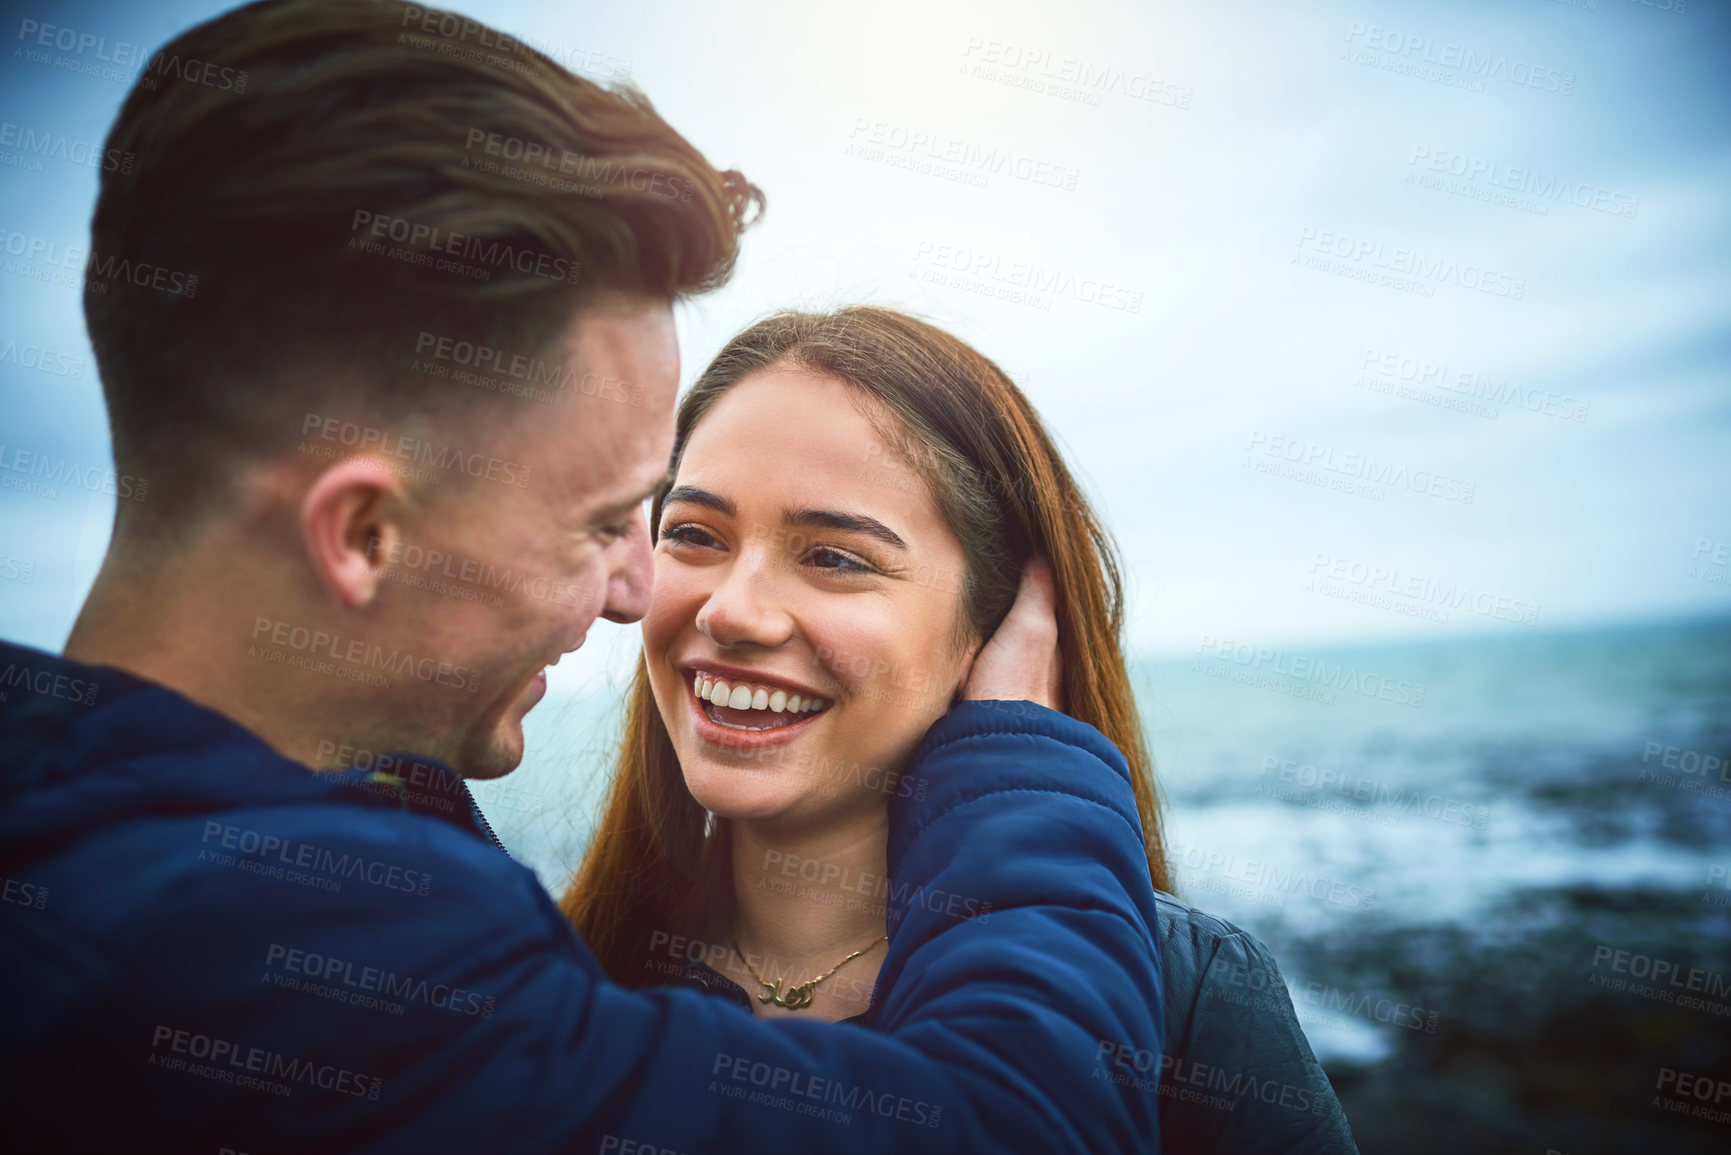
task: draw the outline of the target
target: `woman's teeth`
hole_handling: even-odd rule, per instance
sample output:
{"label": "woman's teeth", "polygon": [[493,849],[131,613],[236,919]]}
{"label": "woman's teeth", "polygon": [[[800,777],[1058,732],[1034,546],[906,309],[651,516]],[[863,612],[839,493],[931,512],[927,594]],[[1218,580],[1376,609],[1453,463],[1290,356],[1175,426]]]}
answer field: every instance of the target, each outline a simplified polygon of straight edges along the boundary
{"label": "woman's teeth", "polygon": [[731,684],[725,680],[699,674],[695,677],[694,688],[699,700],[736,710],[768,710],[774,713],[810,713],[820,711],[830,704],[823,698],[794,696],[780,689],[770,690],[763,687],[753,687],[743,684]]}

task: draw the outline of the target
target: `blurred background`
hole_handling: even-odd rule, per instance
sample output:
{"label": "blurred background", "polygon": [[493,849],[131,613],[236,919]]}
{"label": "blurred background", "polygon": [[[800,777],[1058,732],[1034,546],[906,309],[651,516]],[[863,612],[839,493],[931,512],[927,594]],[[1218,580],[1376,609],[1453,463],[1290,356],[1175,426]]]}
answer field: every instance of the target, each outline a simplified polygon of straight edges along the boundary
{"label": "blurred background", "polygon": [[[454,3],[598,81],[636,85],[716,164],[743,170],[770,198],[729,287],[680,309],[685,383],[729,336],[770,309],[875,302],[923,313],[1000,362],[1038,405],[1122,546],[1129,580],[1128,635],[1183,897],[1265,939],[1366,1151],[1719,1151],[1731,1149],[1731,21],[1723,0],[1503,0],[1499,3],[1246,0],[809,4],[803,2]],[[58,651],[100,561],[113,515],[113,486],[45,483],[31,462],[99,480],[113,464],[76,285],[106,129],[149,51],[180,29],[230,6],[213,0],[5,2],[0,76],[0,636]],[[555,670],[520,772],[475,791],[507,844],[559,894],[586,843],[608,767],[637,631],[603,624]]]}

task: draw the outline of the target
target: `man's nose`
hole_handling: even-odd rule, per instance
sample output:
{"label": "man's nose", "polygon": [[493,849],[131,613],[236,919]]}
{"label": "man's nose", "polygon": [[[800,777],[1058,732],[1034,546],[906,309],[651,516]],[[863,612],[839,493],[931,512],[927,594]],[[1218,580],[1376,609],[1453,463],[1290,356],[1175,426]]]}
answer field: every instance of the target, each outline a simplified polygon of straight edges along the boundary
{"label": "man's nose", "polygon": [[613,544],[612,549],[617,555],[608,578],[607,595],[601,616],[612,622],[626,624],[640,621],[649,607],[653,581],[653,549],[645,516],[640,510],[632,519],[631,528],[626,536]]}

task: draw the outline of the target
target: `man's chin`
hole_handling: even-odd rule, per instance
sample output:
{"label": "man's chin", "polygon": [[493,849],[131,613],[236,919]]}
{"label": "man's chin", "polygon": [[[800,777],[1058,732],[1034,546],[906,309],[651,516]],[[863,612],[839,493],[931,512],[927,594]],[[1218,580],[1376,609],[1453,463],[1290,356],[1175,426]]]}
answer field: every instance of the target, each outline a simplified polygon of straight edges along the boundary
{"label": "man's chin", "polygon": [[466,780],[485,781],[501,778],[515,770],[522,762],[525,750],[525,742],[520,718],[513,713],[502,720],[491,731],[475,736],[463,749],[460,765],[454,767]]}
{"label": "man's chin", "polygon": [[464,777],[477,780],[492,780],[508,774],[521,764],[527,748],[522,720],[546,693],[546,675],[544,669],[524,684],[523,688],[509,700],[492,729],[465,749],[465,765],[460,769]]}

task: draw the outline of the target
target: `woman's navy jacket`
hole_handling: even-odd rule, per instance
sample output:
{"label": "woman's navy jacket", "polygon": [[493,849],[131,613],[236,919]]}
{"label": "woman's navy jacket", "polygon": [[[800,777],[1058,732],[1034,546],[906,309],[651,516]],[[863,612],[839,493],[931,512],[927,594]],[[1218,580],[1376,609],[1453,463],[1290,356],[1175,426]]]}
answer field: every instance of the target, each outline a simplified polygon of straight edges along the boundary
{"label": "woman's navy jacket", "polygon": [[1155,903],[1124,759],[1096,730],[1029,703],[966,703],[935,724],[906,770],[916,789],[890,799],[892,936],[882,974],[892,985],[872,1031],[845,1025],[757,1021],[739,1008],[690,989],[627,990],[610,982],[534,876],[490,840],[461,781],[437,763],[404,757],[380,772],[309,773],[224,717],[128,675],[0,642],[0,1149],[291,1152],[583,1151],[619,1155],[714,1152],[1142,1151],[1157,1132],[1157,1091],[1111,1079],[1117,1057],[1163,1054]]}

